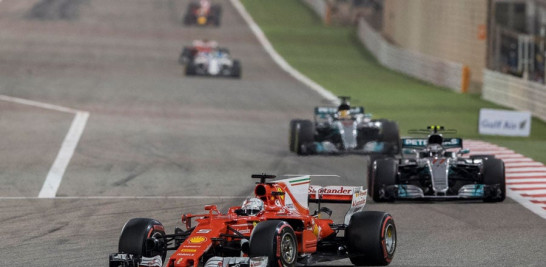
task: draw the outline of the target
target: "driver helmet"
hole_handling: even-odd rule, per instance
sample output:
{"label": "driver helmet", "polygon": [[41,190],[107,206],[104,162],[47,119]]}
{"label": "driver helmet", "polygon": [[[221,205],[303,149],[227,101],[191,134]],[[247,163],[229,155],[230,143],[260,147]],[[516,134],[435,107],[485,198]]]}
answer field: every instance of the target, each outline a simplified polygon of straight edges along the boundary
{"label": "driver helmet", "polygon": [[347,102],[346,104],[344,101],[338,108],[338,118],[341,119],[348,119],[351,117],[350,112],[350,107]]}
{"label": "driver helmet", "polygon": [[257,198],[249,198],[243,202],[242,209],[247,215],[255,215],[259,213],[264,210],[264,204],[262,200]]}
{"label": "driver helmet", "polygon": [[432,156],[439,156],[443,150],[443,147],[439,144],[430,144],[429,146],[429,150]]}

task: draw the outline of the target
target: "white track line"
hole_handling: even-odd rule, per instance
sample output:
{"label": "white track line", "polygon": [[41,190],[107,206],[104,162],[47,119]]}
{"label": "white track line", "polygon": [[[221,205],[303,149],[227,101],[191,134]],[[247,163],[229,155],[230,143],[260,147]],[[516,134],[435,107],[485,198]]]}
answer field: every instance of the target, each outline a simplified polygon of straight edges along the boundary
{"label": "white track line", "polygon": [[74,118],[71,126],[64,140],[60,150],[50,170],[38,196],[40,198],[51,198],[55,197],[66,169],[72,157],[87,122],[89,115],[87,112],[78,112]]}
{"label": "white track line", "polygon": [[[0,95],[0,100],[46,109],[56,111],[75,114],[70,129],[65,137],[60,149],[54,162],[50,169],[45,181],[37,198],[51,198],[55,197],[63,176],[86,125],[89,116],[89,112],[82,111],[56,105],[25,99],[3,95]],[[0,199],[4,199],[1,196]]]}
{"label": "white track line", "polygon": [[231,0],[232,4],[246,22],[249,27],[256,37],[262,46],[271,57],[274,61],[277,64],[285,71],[295,78],[297,80],[308,86],[311,89],[315,91],[325,98],[333,103],[338,104],[339,102],[338,98],[331,92],[301,73],[295,69],[282,58],[273,47],[261,29],[246,10],[239,0]]}
{"label": "white track line", "polygon": [[60,106],[52,104],[44,103],[31,100],[14,97],[4,95],[0,95],[0,100],[3,100],[8,102],[12,102],[20,104],[32,106],[40,108],[46,109],[63,112],[75,114],[81,111],[73,109]]}

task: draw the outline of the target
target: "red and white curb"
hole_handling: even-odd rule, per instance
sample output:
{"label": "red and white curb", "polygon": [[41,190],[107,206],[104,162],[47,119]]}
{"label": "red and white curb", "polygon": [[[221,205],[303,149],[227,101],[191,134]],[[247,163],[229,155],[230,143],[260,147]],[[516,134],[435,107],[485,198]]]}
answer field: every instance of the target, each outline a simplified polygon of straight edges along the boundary
{"label": "red and white curb", "polygon": [[470,149],[470,155],[481,154],[488,154],[495,155],[495,157],[503,160],[505,164],[507,196],[513,199],[542,218],[546,219],[546,167],[543,163],[537,162],[530,158],[524,156],[512,150],[496,145],[487,142],[474,140],[465,140],[464,147]]}

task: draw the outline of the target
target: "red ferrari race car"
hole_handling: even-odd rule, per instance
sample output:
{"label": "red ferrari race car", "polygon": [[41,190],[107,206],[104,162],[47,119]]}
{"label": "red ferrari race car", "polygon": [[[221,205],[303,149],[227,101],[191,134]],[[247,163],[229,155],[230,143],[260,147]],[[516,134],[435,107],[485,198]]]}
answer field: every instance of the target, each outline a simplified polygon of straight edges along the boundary
{"label": "red ferrari race car", "polygon": [[[274,175],[261,174],[251,176],[259,179],[254,191],[254,197],[246,199],[242,206],[231,207],[227,213],[220,213],[215,205],[206,205],[204,214],[185,214],[181,217],[186,230],[176,228],[173,234],[166,234],[163,225],[155,219],[139,218],[131,219],[124,225],[119,241],[118,253],[110,254],[109,267],[164,266],[171,267],[204,266],[291,266],[349,258],[354,265],[387,265],[392,261],[396,248],[396,228],[392,217],[388,213],[377,211],[364,211],[366,200],[366,191],[362,187],[342,186],[310,186],[310,176],[299,176],[281,180],[269,181]],[[343,223],[335,223],[329,217],[333,212],[320,204],[330,202],[351,203]],[[315,211],[311,213],[308,206],[309,202],[318,203]],[[165,261],[168,250],[176,251]]]}
{"label": "red ferrari race car", "polygon": [[213,5],[207,0],[201,0],[198,2],[189,3],[187,11],[183,19],[184,25],[191,25],[193,24],[201,26],[211,24],[215,26],[220,26],[221,10],[221,5]]}

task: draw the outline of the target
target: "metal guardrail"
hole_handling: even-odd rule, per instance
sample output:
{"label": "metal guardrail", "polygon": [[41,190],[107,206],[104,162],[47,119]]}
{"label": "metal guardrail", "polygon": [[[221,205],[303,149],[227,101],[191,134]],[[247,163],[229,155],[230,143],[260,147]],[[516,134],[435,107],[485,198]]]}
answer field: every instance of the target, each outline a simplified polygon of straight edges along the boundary
{"label": "metal guardrail", "polygon": [[517,77],[511,75],[485,69],[483,71],[483,79],[482,98],[489,101],[518,110],[524,110],[529,111],[535,116],[546,122],[546,86],[542,84],[530,81]]}
{"label": "metal guardrail", "polygon": [[405,74],[431,83],[440,86],[449,88],[457,92],[467,92],[468,88],[470,73],[469,68],[461,63],[453,62],[397,47],[389,43],[364,20],[364,18],[360,18],[358,25],[358,36],[361,41],[371,52],[383,66],[401,72]]}

